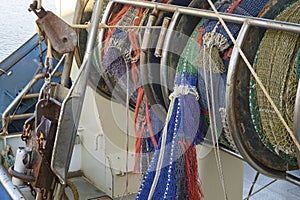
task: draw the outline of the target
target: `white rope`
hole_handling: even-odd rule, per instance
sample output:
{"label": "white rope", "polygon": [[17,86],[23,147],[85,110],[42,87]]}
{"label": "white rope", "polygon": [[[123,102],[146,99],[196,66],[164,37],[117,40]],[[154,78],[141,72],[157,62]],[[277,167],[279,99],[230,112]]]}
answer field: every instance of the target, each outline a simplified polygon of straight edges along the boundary
{"label": "white rope", "polygon": [[[203,74],[204,78],[206,95],[208,108],[209,115],[209,119],[212,133],[212,141],[214,145],[214,152],[216,160],[217,166],[217,168],[219,175],[224,196],[224,199],[227,200],[227,195],[223,173],[220,156],[218,141],[218,136],[216,124],[216,121],[215,114],[216,116],[215,109],[214,103],[215,105],[213,89],[212,76],[211,59],[209,59],[210,75],[211,95],[212,103],[210,103],[210,98],[208,86],[208,81],[206,75],[207,70],[205,65],[204,63],[203,70]],[[202,59],[203,61],[204,59],[205,53],[204,52]],[[210,105],[212,105],[212,112],[211,110]],[[205,48],[202,49],[205,51]],[[213,120],[212,118],[213,116]]]}
{"label": "white rope", "polygon": [[125,189],[122,196],[120,200],[123,200],[126,195],[128,195],[129,191],[128,192],[129,184],[129,161],[128,163],[129,159],[129,68],[127,64],[126,65],[126,112],[125,116],[126,132],[126,152],[125,169],[126,176],[125,185]]}
{"label": "white rope", "polygon": [[164,153],[166,145],[166,140],[167,136],[168,126],[173,110],[176,97],[172,95],[170,95],[170,100],[171,100],[170,104],[166,118],[166,120],[162,135],[161,145],[160,152],[158,160],[156,169],[156,173],[152,184],[151,189],[149,193],[148,200],[152,200],[152,197],[154,193],[160,174],[163,160],[164,156]]}
{"label": "white rope", "polygon": [[250,63],[241,49],[238,45],[235,39],[228,28],[226,24],[218,12],[211,0],[208,0],[209,3],[227,33],[232,41],[235,47],[238,51],[240,54],[240,55],[246,64],[248,68],[258,84],[261,88],[266,97],[273,108],[275,112],[279,118],[281,122],[282,122],[293,141],[299,150],[300,150],[300,145],[292,131],[286,122],[278,109],[262,83],[258,76],[255,72]]}
{"label": "white rope", "polygon": [[171,118],[174,107],[175,99],[183,95],[191,94],[195,95],[197,101],[199,98],[199,97],[196,87],[184,86],[181,85],[179,86],[174,87],[174,91],[172,93],[169,97],[170,101],[170,105],[169,106],[165,124],[162,135],[161,146],[160,152],[158,160],[156,169],[156,173],[152,184],[151,189],[149,193],[148,200],[151,200],[155,190],[160,174],[164,157],[164,153],[166,144],[166,140],[168,129],[169,122]]}
{"label": "white rope", "polygon": [[[213,115],[212,115],[214,123],[213,122],[214,134],[215,138],[216,148],[215,147],[217,158],[216,156],[217,162],[217,163],[219,174],[221,181],[222,188],[223,190],[225,200],[226,199],[228,199],[226,190],[225,185],[225,181],[222,167],[221,160],[220,151],[219,149],[218,134],[217,126],[216,115],[217,114],[215,108],[215,100],[213,84],[212,69],[212,63],[209,64],[210,70],[209,68],[210,78],[211,93],[212,99],[212,111]],[[212,60],[209,61],[212,62]],[[210,51],[212,50],[211,48]],[[210,53],[211,55],[211,52]]]}

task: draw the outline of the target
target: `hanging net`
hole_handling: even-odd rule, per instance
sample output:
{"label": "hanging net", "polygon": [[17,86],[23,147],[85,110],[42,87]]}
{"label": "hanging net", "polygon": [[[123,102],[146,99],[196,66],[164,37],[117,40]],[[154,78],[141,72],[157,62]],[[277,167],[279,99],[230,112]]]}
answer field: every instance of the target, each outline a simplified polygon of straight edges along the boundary
{"label": "hanging net", "polygon": [[[270,30],[272,29],[266,31],[261,43],[255,59],[254,66],[257,74],[260,78],[281,114],[286,121],[289,127],[293,127],[293,120],[295,100],[297,87],[296,66],[297,61],[296,57],[299,46],[299,35],[297,34],[282,31]],[[289,134],[268,101],[261,89],[252,78],[250,82],[250,108],[253,121],[255,128],[263,143],[278,155],[287,161],[292,165],[296,165],[295,152],[295,146]],[[277,16],[276,20],[297,23],[299,24],[300,20],[300,2],[297,1]]]}

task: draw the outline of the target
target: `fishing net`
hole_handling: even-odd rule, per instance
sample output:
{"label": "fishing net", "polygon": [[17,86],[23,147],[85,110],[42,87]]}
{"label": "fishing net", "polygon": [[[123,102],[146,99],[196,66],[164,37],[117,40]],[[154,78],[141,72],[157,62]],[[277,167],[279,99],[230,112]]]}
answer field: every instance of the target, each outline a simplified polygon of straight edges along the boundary
{"label": "fishing net", "polygon": [[299,48],[296,58],[296,63],[295,61],[296,65],[296,79],[298,83],[300,76],[300,48]]}
{"label": "fishing net", "polygon": [[[230,49],[225,49],[213,51],[209,47],[207,54],[199,54],[203,47],[203,35],[205,27],[204,24],[214,23],[214,26],[218,25],[216,21],[201,21],[192,34],[184,50],[179,59],[176,70],[176,74],[174,84],[174,91],[170,96],[171,101],[166,119],[166,123],[149,167],[141,186],[136,199],[201,199],[203,196],[197,174],[198,167],[195,149],[195,145],[204,141],[204,133],[210,129],[213,124],[209,124],[209,117],[216,115],[213,110],[210,114],[208,111],[211,105],[210,100],[212,97],[217,99],[217,108],[225,107],[225,84],[226,74],[224,76],[219,73],[210,74],[214,70],[199,70],[200,64],[203,69],[214,61],[215,57],[207,62],[200,55],[211,55],[212,52],[222,59],[221,54],[224,53],[224,60],[228,59],[230,53]],[[262,5],[254,9],[250,5],[252,1],[248,0],[242,4],[241,1],[222,1],[220,6],[226,9],[221,11],[231,10],[232,7],[240,9],[239,4],[257,11],[253,14],[258,14],[263,7],[262,1],[254,5]],[[222,128],[221,118],[211,122],[216,123],[220,132]],[[224,30],[221,26],[217,36],[218,38]],[[239,30],[235,30],[236,37]],[[209,84],[209,91],[205,88]],[[229,47],[230,41],[226,41]],[[236,29],[236,26],[230,28]],[[229,62],[225,62],[227,66]],[[245,10],[241,14],[246,12]]]}
{"label": "fishing net", "polygon": [[[254,67],[263,84],[270,95],[281,114],[286,121],[289,127],[293,127],[293,123],[294,107],[297,87],[296,72],[296,57],[299,46],[299,35],[297,34],[282,31],[270,30],[272,29],[266,31],[265,35],[262,40],[254,62]],[[255,128],[263,143],[269,148],[292,165],[296,166],[295,153],[295,146],[289,134],[270,104],[261,89],[252,78],[250,81],[250,110]],[[277,16],[276,20],[298,23],[300,22],[300,2],[297,1]]]}
{"label": "fishing net", "polygon": [[[174,99],[170,104],[169,113],[170,117],[165,126],[165,131],[159,141],[158,147],[155,152],[136,199],[148,199],[151,193],[151,199],[200,199],[203,195],[201,191],[197,174],[198,166],[197,168],[196,152],[193,143],[203,141],[203,133],[199,103],[196,97],[197,95],[196,89],[197,79],[197,67],[191,64],[194,59],[192,46],[197,42],[193,39],[198,31],[194,31],[184,51],[179,60],[175,80],[175,85],[173,95]],[[161,166],[158,164],[161,157],[163,154]],[[165,140],[163,139],[165,135]]]}
{"label": "fishing net", "polygon": [[[208,128],[206,132],[208,138],[212,137],[212,126],[208,126],[209,122],[209,117],[214,117],[213,122],[217,129],[217,133],[219,137],[219,142],[229,148],[237,152],[238,151],[235,145],[232,137],[229,131],[225,109],[226,105],[225,100],[226,87],[227,71],[232,50],[232,42],[224,28],[218,21],[212,20],[208,20],[203,23],[203,28],[199,30],[199,42],[202,47],[200,49],[196,65],[200,68],[198,78],[198,86],[200,97],[200,102],[203,110],[202,115],[206,123]],[[221,1],[216,3],[216,6],[219,12],[231,13],[236,14],[250,16],[257,16],[268,2],[268,0],[254,1],[244,0],[246,1],[236,1],[232,0],[230,1]],[[236,38],[242,25],[231,23],[226,23],[232,35]]]}

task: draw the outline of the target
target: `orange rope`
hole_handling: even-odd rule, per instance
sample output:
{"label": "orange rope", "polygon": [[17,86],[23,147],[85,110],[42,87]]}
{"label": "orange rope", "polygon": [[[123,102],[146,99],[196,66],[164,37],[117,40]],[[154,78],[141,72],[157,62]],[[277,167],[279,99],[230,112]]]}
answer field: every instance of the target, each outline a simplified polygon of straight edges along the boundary
{"label": "orange rope", "polygon": [[203,36],[205,29],[203,28],[202,27],[199,31],[198,29],[199,35],[197,39],[198,42],[201,47],[203,44]]}
{"label": "orange rope", "polygon": [[138,94],[136,104],[134,118],[134,127],[136,130],[136,125],[138,114],[139,109],[144,95],[144,90],[141,86],[139,89],[138,87]]}
{"label": "orange rope", "polygon": [[153,132],[153,130],[151,122],[150,115],[148,107],[148,101],[146,97],[145,109],[146,113],[146,119],[147,125],[149,132],[151,140],[155,148],[157,147],[157,142]]}
{"label": "orange rope", "polygon": [[240,4],[242,0],[237,0],[231,7],[228,12],[229,13],[233,13],[234,9]]}
{"label": "orange rope", "polygon": [[134,172],[138,173],[139,165],[140,155],[142,143],[142,135],[144,131],[144,124],[145,123],[141,122],[139,131],[138,129],[137,131],[137,120],[139,109],[141,105],[143,98],[144,94],[144,90],[141,86],[138,90],[138,95],[136,103],[134,118],[134,128],[136,136],[136,140],[135,155],[135,159]]}
{"label": "orange rope", "polygon": [[[117,15],[109,22],[108,23],[109,26],[113,26],[117,24],[120,20],[130,7],[130,5],[124,5],[123,7]],[[111,28],[107,29],[107,32],[105,38],[104,52],[105,52],[108,46],[109,41],[115,30],[115,28]]]}

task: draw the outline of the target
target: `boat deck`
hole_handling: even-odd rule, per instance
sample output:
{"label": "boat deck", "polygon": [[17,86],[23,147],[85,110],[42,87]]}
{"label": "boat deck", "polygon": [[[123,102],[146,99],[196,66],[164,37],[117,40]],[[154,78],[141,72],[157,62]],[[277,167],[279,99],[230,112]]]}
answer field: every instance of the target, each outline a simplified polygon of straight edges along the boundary
{"label": "boat deck", "polygon": [[[254,192],[255,194],[249,198],[252,200],[259,200],[263,199],[268,200],[281,200],[300,199],[300,187],[286,181],[278,180],[273,183],[259,192],[255,193],[258,190],[274,180],[261,174],[260,174],[253,189],[252,195]],[[104,193],[98,189],[84,177],[83,176],[79,177],[75,177],[70,179],[76,186],[78,190],[79,194],[79,200],[110,200],[110,198]],[[247,197],[253,181],[256,174],[256,171],[245,162],[244,169],[244,179],[243,200]],[[29,188],[23,188],[21,189],[25,196],[26,200],[34,200],[33,196],[30,193]],[[115,200],[135,200],[135,194],[123,197],[115,198]],[[71,191],[67,189],[68,198],[72,199]]]}
{"label": "boat deck", "polygon": [[[250,199],[251,200],[262,200],[260,199],[269,200],[287,200],[300,199],[300,187],[296,185],[286,181],[282,180],[278,180],[273,183],[258,193],[253,195]],[[256,171],[250,166],[246,163],[245,162],[244,169],[244,179],[243,194],[243,198],[244,200],[247,196],[251,186],[256,174]],[[268,177],[261,174],[260,174],[253,189],[253,193],[274,180],[274,179]],[[298,177],[300,175],[300,171],[298,169],[297,174]]]}

